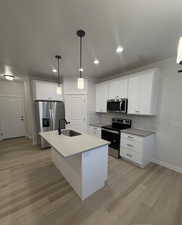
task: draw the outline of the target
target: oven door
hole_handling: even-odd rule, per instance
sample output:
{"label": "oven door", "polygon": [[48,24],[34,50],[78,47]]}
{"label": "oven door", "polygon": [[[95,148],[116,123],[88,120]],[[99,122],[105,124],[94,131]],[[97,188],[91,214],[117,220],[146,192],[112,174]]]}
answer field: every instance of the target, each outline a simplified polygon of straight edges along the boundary
{"label": "oven door", "polygon": [[107,111],[110,112],[121,112],[121,102],[119,101],[107,101]]}
{"label": "oven door", "polygon": [[102,139],[109,141],[110,143],[109,147],[114,148],[112,149],[120,150],[120,131],[110,130],[111,129],[102,128],[102,132],[101,133]]}

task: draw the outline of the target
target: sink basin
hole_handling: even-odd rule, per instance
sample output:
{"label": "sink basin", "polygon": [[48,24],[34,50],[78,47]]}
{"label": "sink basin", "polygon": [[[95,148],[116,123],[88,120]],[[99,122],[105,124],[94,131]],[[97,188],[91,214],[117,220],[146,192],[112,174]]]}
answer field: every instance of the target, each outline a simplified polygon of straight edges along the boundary
{"label": "sink basin", "polygon": [[63,135],[71,137],[81,135],[81,133],[79,133],[73,130],[63,130],[62,133]]}

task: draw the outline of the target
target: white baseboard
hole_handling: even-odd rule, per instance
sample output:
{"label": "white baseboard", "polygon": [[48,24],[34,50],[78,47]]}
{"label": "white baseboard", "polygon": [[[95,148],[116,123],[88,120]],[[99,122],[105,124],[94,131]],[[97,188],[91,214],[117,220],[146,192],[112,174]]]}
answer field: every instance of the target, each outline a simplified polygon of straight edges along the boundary
{"label": "white baseboard", "polygon": [[179,173],[182,173],[182,167],[179,167],[164,161],[161,161],[154,159],[153,158],[152,162],[159,165],[167,168],[175,171]]}

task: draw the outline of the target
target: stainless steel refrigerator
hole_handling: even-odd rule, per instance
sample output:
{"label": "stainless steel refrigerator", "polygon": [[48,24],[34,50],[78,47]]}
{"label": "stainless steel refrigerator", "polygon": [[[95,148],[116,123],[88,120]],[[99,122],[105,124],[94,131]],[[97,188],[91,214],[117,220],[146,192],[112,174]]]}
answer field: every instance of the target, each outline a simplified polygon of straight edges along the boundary
{"label": "stainless steel refrigerator", "polygon": [[59,124],[60,122],[60,128],[63,129],[65,128],[65,121],[64,123],[65,115],[65,109],[64,102],[62,101],[52,101],[42,100],[39,100],[35,101],[35,115],[36,123],[37,139],[38,146],[39,144],[42,150],[43,149],[50,147],[50,146],[39,134],[39,132],[49,131],[54,130],[58,130]]}

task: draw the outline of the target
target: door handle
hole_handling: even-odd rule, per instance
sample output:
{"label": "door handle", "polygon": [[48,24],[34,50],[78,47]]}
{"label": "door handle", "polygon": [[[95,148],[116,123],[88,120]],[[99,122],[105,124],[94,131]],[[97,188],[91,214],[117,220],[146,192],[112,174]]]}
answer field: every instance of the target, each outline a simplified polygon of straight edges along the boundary
{"label": "door handle", "polygon": [[129,147],[135,147],[133,145],[129,144],[126,145]]}
{"label": "door handle", "polygon": [[132,155],[127,153],[126,155],[131,158],[132,158]]}
{"label": "door handle", "polygon": [[128,136],[128,139],[134,139],[134,137],[130,136]]}

